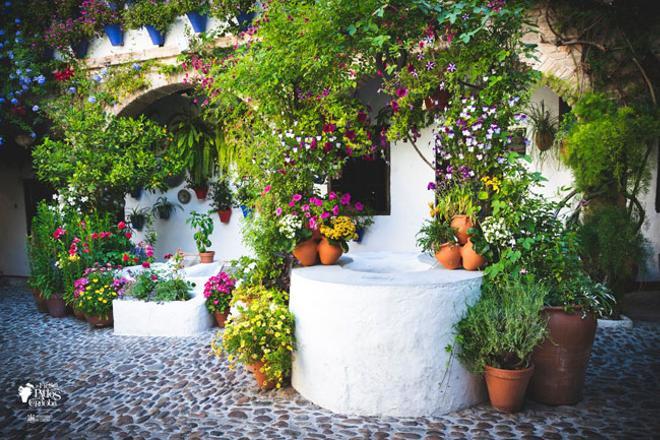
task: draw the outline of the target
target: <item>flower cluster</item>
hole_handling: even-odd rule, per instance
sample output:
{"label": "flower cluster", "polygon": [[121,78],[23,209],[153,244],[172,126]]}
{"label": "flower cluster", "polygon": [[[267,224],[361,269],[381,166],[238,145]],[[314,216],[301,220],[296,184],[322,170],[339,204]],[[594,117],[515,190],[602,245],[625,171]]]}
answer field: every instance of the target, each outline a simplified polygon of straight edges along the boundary
{"label": "flower cluster", "polygon": [[354,221],[350,218],[346,216],[340,216],[332,219],[331,218],[330,225],[322,225],[320,228],[320,234],[329,239],[329,240],[339,242],[353,240],[357,239],[356,227]]}
{"label": "flower cluster", "polygon": [[108,317],[112,312],[112,301],[123,296],[128,280],[122,277],[117,277],[111,269],[100,267],[86,270],[81,278],[74,281],[74,306],[89,316]]}
{"label": "flower cluster", "polygon": [[508,227],[504,218],[489,216],[484,219],[481,223],[481,229],[485,239],[488,243],[502,247],[510,247],[515,246],[516,241],[511,231]]}
{"label": "flower cluster", "polygon": [[227,273],[223,271],[216,275],[209,278],[204,287],[204,295],[206,299],[206,305],[208,310],[212,313],[217,312],[224,313],[229,309],[232,293],[236,285],[236,280]]}

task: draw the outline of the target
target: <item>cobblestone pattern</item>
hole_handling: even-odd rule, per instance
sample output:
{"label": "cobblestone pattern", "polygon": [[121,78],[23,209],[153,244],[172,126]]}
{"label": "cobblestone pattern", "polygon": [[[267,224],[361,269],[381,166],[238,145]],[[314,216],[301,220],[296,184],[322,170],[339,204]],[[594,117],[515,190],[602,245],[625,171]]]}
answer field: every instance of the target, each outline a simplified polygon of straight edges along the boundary
{"label": "cobblestone pattern", "polygon": [[[468,438],[575,439],[658,438],[660,431],[660,325],[641,324],[630,330],[607,329],[598,332],[585,389],[586,398],[576,406],[554,408],[528,402],[524,411],[514,415],[500,414],[485,404],[438,418],[398,418],[356,417],[334,414],[307,401],[290,388],[265,392],[258,392],[251,376],[242,369],[229,370],[226,361],[216,359],[208,349],[213,332],[190,338],[134,337],[113,336],[111,329],[92,330],[84,323],[73,318],[55,319],[37,312],[29,292],[20,288],[0,288],[0,439],[27,438],[87,439],[104,438],[204,439],[211,438],[242,439],[354,439],[451,439]],[[18,387],[29,381],[58,383],[63,395],[58,407],[34,410],[19,401]],[[30,415],[45,417],[51,421],[27,422]]]}

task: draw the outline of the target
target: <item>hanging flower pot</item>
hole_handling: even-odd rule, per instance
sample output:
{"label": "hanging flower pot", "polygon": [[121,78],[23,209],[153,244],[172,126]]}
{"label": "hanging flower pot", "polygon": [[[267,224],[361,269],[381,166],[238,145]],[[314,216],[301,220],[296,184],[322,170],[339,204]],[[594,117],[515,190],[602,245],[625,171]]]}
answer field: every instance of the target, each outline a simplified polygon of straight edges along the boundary
{"label": "hanging flower pot", "polygon": [[320,260],[323,265],[332,265],[336,264],[336,263],[343,253],[341,246],[333,244],[324,236],[318,244],[318,251]]}
{"label": "hanging flower pot", "polygon": [[219,210],[217,212],[218,214],[221,222],[227,224],[229,223],[232,213],[232,208],[227,208],[229,209]]}
{"label": "hanging flower pot", "polygon": [[463,267],[466,270],[473,271],[478,269],[485,264],[485,258],[477,253],[473,248],[473,244],[469,238],[466,244],[460,248],[461,252],[460,254],[461,256]]}
{"label": "hanging flower pot", "polygon": [[123,46],[124,40],[124,32],[119,24],[104,24],[104,30],[112,46]]}
{"label": "hanging flower pot", "polygon": [[158,207],[157,210],[159,218],[163,220],[167,220],[170,218],[171,214],[171,208],[165,207]]}
{"label": "hanging flower pot", "polygon": [[46,301],[48,311],[51,316],[55,318],[60,318],[66,316],[66,305],[61,295],[56,294],[52,294]]}
{"label": "hanging flower pot", "polygon": [[541,151],[546,151],[551,148],[554,142],[554,136],[552,132],[548,131],[537,131],[534,137],[534,141],[537,147]]}
{"label": "hanging flower pot", "polygon": [[485,367],[484,374],[490,401],[492,406],[496,409],[503,412],[511,413],[519,411],[522,407],[528,385],[534,371],[533,364],[531,367],[520,370],[512,370],[500,369],[488,366]]}
{"label": "hanging flower pot", "polygon": [[113,322],[113,317],[112,313],[107,316],[86,316],[87,321],[92,327],[96,328],[100,328],[112,326]]}
{"label": "hanging flower pot", "polygon": [[261,371],[264,365],[264,362],[257,362],[248,366],[248,370],[252,372],[258,386],[263,390],[269,390],[275,388],[275,383],[268,381],[266,375]]}
{"label": "hanging flower pot", "polygon": [[89,46],[89,40],[87,39],[83,39],[79,41],[70,45],[76,58],[80,59],[85,58],[88,52]]}
{"label": "hanging flower pot", "polygon": [[185,176],[182,174],[176,174],[178,175],[170,176],[166,177],[165,181],[167,185],[169,188],[173,188],[177,187],[183,183]]}
{"label": "hanging flower pot", "polygon": [[468,233],[468,229],[473,225],[471,221],[468,216],[464,215],[454,215],[451,222],[451,227],[456,230],[456,237],[460,245],[465,245],[469,237]]}
{"label": "hanging flower pot", "polygon": [[197,12],[191,11],[193,12],[187,12],[186,14],[190,22],[193,29],[195,33],[205,32],[207,25],[207,19],[208,17]]}
{"label": "hanging flower pot", "polygon": [[151,40],[153,45],[160,46],[164,46],[165,40],[165,34],[161,32],[154,27],[150,25],[145,25],[145,29],[146,29]]}
{"label": "hanging flower pot", "polygon": [[220,328],[224,328],[225,327],[225,323],[229,315],[230,310],[228,309],[223,312],[217,312],[219,311],[214,312],[214,316],[218,327]]}
{"label": "hanging flower pot", "polygon": [[206,252],[200,252],[199,255],[200,259],[200,263],[205,264],[213,263],[214,259],[215,252],[213,251],[210,251]]}
{"label": "hanging flower pot", "polygon": [[240,205],[240,208],[244,217],[245,218],[246,218],[250,216],[252,212],[252,209],[244,205]]}
{"label": "hanging flower pot", "polygon": [[539,402],[549,405],[573,405],[581,400],[586,371],[591,352],[597,325],[597,320],[591,312],[584,317],[581,310],[570,313],[564,311],[563,307],[545,307],[542,313],[548,318],[548,335],[545,341],[536,348],[532,356],[532,360],[536,366],[536,371],[530,385],[530,397]]}
{"label": "hanging flower pot", "polygon": [[439,249],[436,251],[435,256],[438,262],[444,267],[451,270],[461,267],[461,262],[460,247],[453,243],[446,243],[441,245]]}
{"label": "hanging flower pot", "polygon": [[306,267],[315,265],[318,262],[317,241],[312,238],[312,239],[307,240],[300,243],[294,248],[293,252],[293,256],[298,260],[301,265]]}
{"label": "hanging flower pot", "polygon": [[143,191],[141,187],[136,187],[138,188],[134,188],[130,193],[131,197],[137,200],[140,200],[142,196]]}
{"label": "hanging flower pot", "polygon": [[130,217],[130,221],[133,228],[138,231],[142,231],[143,228],[146,222],[146,219],[144,215],[133,215]]}
{"label": "hanging flower pot", "polygon": [[239,11],[238,15],[236,17],[237,20],[239,25],[239,31],[243,32],[247,30],[252,22],[255,16],[255,12],[249,12]]}
{"label": "hanging flower pot", "polygon": [[209,190],[208,185],[201,185],[199,186],[195,186],[193,189],[195,193],[198,200],[202,200],[206,199]]}

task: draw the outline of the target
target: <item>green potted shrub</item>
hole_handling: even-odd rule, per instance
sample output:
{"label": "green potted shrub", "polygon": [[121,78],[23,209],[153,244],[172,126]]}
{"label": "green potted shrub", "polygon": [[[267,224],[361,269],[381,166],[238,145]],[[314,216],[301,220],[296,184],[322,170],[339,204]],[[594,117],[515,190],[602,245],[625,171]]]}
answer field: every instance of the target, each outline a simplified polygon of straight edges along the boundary
{"label": "green potted shrub", "polygon": [[438,262],[444,267],[451,270],[459,268],[461,264],[460,248],[457,243],[456,230],[444,219],[436,215],[431,219],[425,221],[417,235],[417,246],[424,252],[434,255]]}
{"label": "green potted shrub", "polygon": [[457,335],[458,357],[471,372],[484,375],[491,403],[494,408],[506,412],[516,412],[522,407],[526,390],[534,370],[534,366],[531,360],[533,350],[544,338],[546,334],[545,320],[540,313],[547,293],[547,288],[536,282],[533,278],[507,275],[494,280],[486,279],[481,298],[467,309],[466,315],[455,325]]}
{"label": "green potted shrub", "polygon": [[197,213],[196,211],[192,211],[189,218],[186,221],[195,231],[193,235],[200,258],[200,263],[213,263],[215,251],[209,251],[208,249],[212,244],[209,238],[214,229],[213,221],[209,215],[204,213]]}
{"label": "green potted shrub", "polygon": [[232,213],[232,208],[234,201],[233,193],[229,185],[229,182],[225,179],[221,179],[211,183],[211,195],[212,199],[211,204],[211,208],[217,212],[222,223],[229,223]]}
{"label": "green potted shrub", "polygon": [[172,7],[177,11],[177,15],[181,15],[185,14],[188,18],[195,33],[198,33],[206,31],[207,21],[210,10],[208,0],[171,0]]}
{"label": "green potted shrub", "polygon": [[476,216],[480,209],[475,195],[467,184],[454,184],[449,188],[442,191],[438,192],[436,205],[433,209],[435,215],[450,222],[451,227],[455,229],[457,241],[461,246],[467,243],[469,236],[468,230],[475,225]]}
{"label": "green potted shrub", "polygon": [[162,196],[157,199],[156,203],[152,206],[152,213],[159,218],[163,220],[167,220],[171,217],[171,213],[177,209],[183,210],[183,208],[178,204],[170,202],[166,197]]}
{"label": "green potted shrub", "polygon": [[285,292],[273,292],[263,287],[257,287],[258,292],[253,292],[250,301],[237,306],[238,313],[230,315],[223,333],[218,333],[212,344],[212,348],[217,356],[226,353],[229,361],[232,366],[238,363],[245,365],[253,374],[260,388],[265,389],[280,388],[291,372],[292,353],[295,346],[294,326],[295,322],[294,317],[283,300],[287,297]]}
{"label": "green potted shrub", "polygon": [[165,42],[165,35],[169,27],[176,17],[176,12],[170,3],[164,0],[139,0],[126,9],[123,16],[125,25],[130,29],[137,29],[144,27],[147,31],[153,44],[159,46],[163,46]]}
{"label": "green potted shrub", "polygon": [[147,221],[147,217],[149,214],[149,210],[146,208],[140,208],[136,206],[129,212],[128,219],[133,228],[138,231],[142,231]]}
{"label": "green potted shrub", "polygon": [[82,16],[80,18],[84,26],[92,29],[97,32],[104,31],[108,38],[112,46],[123,46],[124,41],[124,33],[121,26],[122,18],[119,11],[123,9],[126,1],[119,1],[109,2],[105,0],[84,0],[80,7]]}
{"label": "green potted shrub", "polygon": [[541,101],[540,105],[531,105],[527,113],[530,123],[531,133],[534,139],[534,143],[541,152],[545,151],[552,147],[554,143],[556,134],[558,129],[558,118],[552,115],[549,110],[546,109],[543,101]]}

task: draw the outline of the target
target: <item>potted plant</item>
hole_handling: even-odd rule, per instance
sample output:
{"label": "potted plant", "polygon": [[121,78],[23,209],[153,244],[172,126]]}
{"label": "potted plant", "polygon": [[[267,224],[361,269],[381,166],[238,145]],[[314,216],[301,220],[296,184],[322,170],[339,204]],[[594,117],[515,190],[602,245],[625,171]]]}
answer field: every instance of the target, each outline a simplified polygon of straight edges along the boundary
{"label": "potted plant", "polygon": [[83,0],[80,9],[82,14],[80,18],[84,26],[98,32],[102,29],[106,34],[112,46],[123,46],[124,35],[121,26],[121,16],[118,10],[123,9],[123,2],[108,2],[105,0]]}
{"label": "potted plant", "polygon": [[328,222],[321,225],[319,229],[322,238],[318,245],[319,258],[322,264],[327,265],[334,265],[341,256],[343,252],[348,252],[348,241],[357,239],[356,227],[353,219],[347,216],[339,216],[337,217],[331,217]]}
{"label": "potted plant", "polygon": [[206,29],[208,16],[210,9],[210,7],[207,0],[172,0],[172,5],[176,10],[178,15],[182,15],[185,14],[188,18],[195,33],[204,32]]}
{"label": "potted plant", "polygon": [[147,221],[148,209],[146,208],[140,208],[136,206],[129,212],[128,219],[133,228],[138,231],[142,231]]}
{"label": "potted plant", "polygon": [[89,39],[93,34],[89,28],[83,26],[80,19],[67,18],[62,20],[58,19],[54,20],[44,34],[44,38],[47,44],[63,52],[67,52],[72,49],[74,55],[80,59],[85,57],[87,53],[89,45]]}
{"label": "potted plant", "polygon": [[122,296],[125,288],[127,287],[127,279],[116,277],[111,269],[101,268],[87,269],[82,278],[76,280],[76,289],[74,293],[76,307],[85,314],[87,320],[91,326],[97,328],[111,326],[113,322],[112,309],[112,301]]}
{"label": "potted plant", "polygon": [[246,218],[251,214],[255,200],[258,197],[259,193],[254,187],[252,179],[248,177],[243,177],[235,181],[236,192],[235,195],[236,201],[240,208],[245,218]]}
{"label": "potted plant", "polygon": [[223,271],[216,275],[209,278],[204,287],[204,295],[206,299],[206,304],[207,308],[215,317],[218,327],[224,328],[230,309],[230,303],[236,282],[229,274]]}
{"label": "potted plant", "polygon": [[168,220],[170,217],[172,212],[178,209],[184,210],[181,205],[170,202],[166,197],[162,196],[157,199],[156,203],[152,206],[152,213],[162,220]]}
{"label": "potted plant", "polygon": [[170,3],[164,0],[139,0],[131,5],[125,10],[123,15],[126,26],[130,29],[137,29],[145,27],[154,45],[163,46],[165,41],[165,35],[171,23],[175,20],[176,14],[174,9]]}
{"label": "potted plant", "polygon": [[417,235],[417,245],[423,251],[434,255],[438,262],[444,267],[451,270],[461,267],[461,259],[460,248],[457,243],[456,230],[445,220],[434,214],[432,219],[425,221]]}
{"label": "potted plant", "polygon": [[476,215],[479,211],[479,206],[475,203],[476,197],[472,192],[468,185],[456,184],[437,194],[437,200],[435,210],[440,217],[450,220],[450,226],[456,230],[456,236],[457,240],[460,245],[465,245],[469,237],[468,231],[474,224]]}
{"label": "potted plant", "polygon": [[552,147],[558,128],[558,118],[545,109],[544,101],[541,101],[540,105],[531,105],[527,113],[530,123],[531,131],[535,144],[540,151],[545,151]]}
{"label": "potted plant", "polygon": [[463,268],[466,270],[473,271],[482,267],[487,262],[483,255],[483,248],[478,252],[475,246],[475,241],[480,242],[478,241],[484,242],[483,237],[483,233],[479,227],[473,227],[468,229],[469,237],[466,244],[460,247],[460,252]]}
{"label": "potted plant", "polygon": [[222,223],[229,223],[232,214],[233,198],[233,194],[228,182],[226,179],[221,179],[211,183],[211,194],[212,198],[211,205],[212,209],[217,212]]}
{"label": "potted plant", "polygon": [[526,390],[534,369],[531,358],[534,348],[546,336],[546,327],[544,319],[540,313],[548,289],[530,277],[505,275],[496,279],[486,279],[481,298],[467,309],[466,315],[455,325],[459,359],[473,373],[484,374],[491,404],[497,410],[505,412],[516,412],[522,407]]}
{"label": "potted plant", "polygon": [[210,10],[212,15],[221,19],[226,19],[230,17],[235,17],[238,25],[238,29],[241,33],[246,30],[254,18],[255,14],[254,8],[255,4],[254,0],[211,0]]}
{"label": "potted plant", "polygon": [[196,211],[192,211],[189,218],[185,222],[195,229],[194,238],[200,258],[200,263],[212,263],[214,258],[215,251],[208,251],[208,249],[212,244],[209,237],[213,232],[214,228],[213,221],[208,214],[198,213]]}
{"label": "potted plant", "polygon": [[263,287],[258,287],[260,295],[247,304],[243,303],[237,306],[238,313],[230,315],[225,327],[224,333],[218,333],[212,344],[213,351],[219,356],[223,353],[227,353],[227,358],[232,365],[240,363],[246,366],[253,374],[258,385],[262,389],[280,388],[285,380],[289,377],[291,370],[292,353],[295,347],[294,326],[295,320],[287,305],[281,299],[286,298],[286,292],[273,292]]}
{"label": "potted plant", "polygon": [[608,314],[615,299],[604,285],[593,282],[585,272],[572,270],[562,274],[559,282],[553,284],[545,300],[546,307],[542,309],[542,316],[547,320],[548,330],[547,338],[535,349],[532,359],[537,368],[530,385],[530,398],[548,405],[570,405],[581,401],[586,371],[596,330],[598,315]]}

